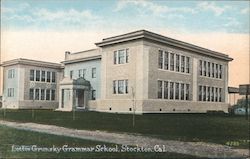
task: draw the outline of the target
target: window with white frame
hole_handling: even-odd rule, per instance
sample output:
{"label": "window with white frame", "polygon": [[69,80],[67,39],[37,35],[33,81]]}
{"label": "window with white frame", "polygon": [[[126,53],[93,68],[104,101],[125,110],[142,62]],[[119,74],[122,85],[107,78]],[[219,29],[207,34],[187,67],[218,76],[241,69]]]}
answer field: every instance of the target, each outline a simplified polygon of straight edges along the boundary
{"label": "window with white frame", "polygon": [[52,72],[52,83],[55,83],[56,81],[56,72]]}
{"label": "window with white frame", "polygon": [[199,89],[199,101],[214,102],[222,102],[222,88],[207,86],[201,86],[200,84]]}
{"label": "window with white frame", "polygon": [[55,99],[56,94],[55,96],[55,90],[53,88],[51,91],[51,100],[54,101]]}
{"label": "window with white frame", "polygon": [[96,100],[96,90],[92,90],[91,96],[92,95],[91,99],[94,100]]}
{"label": "window with white frame", "polygon": [[184,72],[185,70],[185,56],[181,56],[181,72]]}
{"label": "window with white frame", "polygon": [[168,86],[169,88],[168,84],[169,82],[168,81],[164,81],[164,99],[168,99]]}
{"label": "window with white frame", "polygon": [[45,89],[41,89],[40,100],[45,100]]}
{"label": "window with white frame", "polygon": [[40,92],[40,90],[39,89],[35,89],[35,100],[39,100]]}
{"label": "window with white frame", "polygon": [[34,89],[30,88],[32,89],[29,89],[29,100],[34,100]]}
{"label": "window with white frame", "polygon": [[178,100],[179,98],[179,83],[175,83],[175,99]]}
{"label": "window with white frame", "polygon": [[186,57],[186,73],[190,73],[190,57]]}
{"label": "window with white frame", "polygon": [[34,81],[35,77],[35,71],[34,70],[30,70],[30,81]]}
{"label": "window with white frame", "polygon": [[86,70],[87,69],[79,69],[78,72],[78,77],[82,77],[85,78]]}
{"label": "window with white frame", "polygon": [[40,81],[40,70],[36,70],[36,81]]}
{"label": "window with white frame", "polygon": [[176,54],[176,71],[179,72],[180,70],[180,55]]}
{"label": "window with white frame", "polygon": [[158,80],[158,87],[157,98],[162,99],[179,100],[189,100],[190,98],[190,84],[186,84],[181,82],[174,82],[168,81]]}
{"label": "window with white frame", "polygon": [[174,71],[174,53],[170,53],[170,70],[173,71]]}
{"label": "window with white frame", "polygon": [[202,68],[203,64],[202,66],[202,60],[199,60],[199,73],[202,77]]}
{"label": "window with white frame", "polygon": [[92,78],[96,78],[96,68],[92,68]]}
{"label": "window with white frame", "polygon": [[166,51],[165,50],[164,57],[164,68],[165,70],[169,70],[169,53]]}
{"label": "window with white frame", "polygon": [[161,100],[162,96],[162,81],[158,81],[158,98],[160,98]]}
{"label": "window with white frame", "polygon": [[41,81],[44,82],[45,82],[45,77],[46,79],[45,75],[46,77],[46,71],[42,71],[41,74]]}
{"label": "window with white frame", "polygon": [[113,83],[113,94],[128,94],[128,80],[114,80]]}
{"label": "window with white frame", "polygon": [[47,82],[50,82],[51,80],[51,72],[49,71],[47,71]]}
{"label": "window with white frame", "polygon": [[8,69],[8,76],[9,80],[10,78],[14,78],[15,76],[15,70],[14,69],[10,69],[9,71]]}
{"label": "window with white frame", "polygon": [[7,96],[10,97],[14,97],[14,88],[8,88],[7,91],[8,89]]}
{"label": "window with white frame", "polygon": [[163,69],[163,51],[161,50],[159,50],[158,57],[158,67],[159,69]]}
{"label": "window with white frame", "polygon": [[129,62],[129,49],[120,49],[122,50],[118,50],[114,51],[114,64],[124,64]]}
{"label": "window with white frame", "polygon": [[50,89],[47,89],[46,92],[46,100],[50,100],[50,96],[51,92],[50,94]]}
{"label": "window with white frame", "polygon": [[206,76],[212,78],[217,78],[222,79],[223,67],[222,65],[207,61],[204,61],[200,60],[199,70],[200,74],[200,76]]}

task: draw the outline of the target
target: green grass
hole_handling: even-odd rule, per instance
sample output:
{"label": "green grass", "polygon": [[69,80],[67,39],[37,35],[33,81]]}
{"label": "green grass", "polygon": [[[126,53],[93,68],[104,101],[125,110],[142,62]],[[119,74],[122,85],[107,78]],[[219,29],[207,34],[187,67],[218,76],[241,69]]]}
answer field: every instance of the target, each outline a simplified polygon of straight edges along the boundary
{"label": "green grass", "polygon": [[39,147],[52,147],[53,144],[57,147],[61,147],[64,145],[69,145],[69,147],[94,147],[97,145],[115,146],[114,144],[110,144],[92,141],[84,140],[73,138],[61,136],[52,135],[29,131],[15,129],[4,126],[0,126],[0,158],[86,158],[84,159],[91,158],[170,158],[168,159],[175,158],[196,158],[193,156],[186,155],[174,153],[121,153],[87,152],[62,152],[58,153],[54,152],[12,152],[11,148],[13,144],[18,145],[36,145]]}
{"label": "green grass", "polygon": [[[74,122],[72,119],[72,112],[56,112],[45,110],[35,110],[35,117],[32,118],[31,110],[7,110],[5,119],[8,120],[22,122],[32,122],[55,125],[79,129],[98,130],[102,130],[116,132],[121,132],[138,133],[159,138],[186,141],[195,141],[210,142],[222,144],[228,144],[235,147],[242,148],[247,148],[249,142],[248,121],[242,116],[230,116],[226,114],[215,115],[203,114],[152,114],[136,115],[135,127],[132,127],[132,115],[126,114],[116,114],[92,112],[76,112],[76,118]],[[0,113],[0,119],[3,119],[3,109]]]}

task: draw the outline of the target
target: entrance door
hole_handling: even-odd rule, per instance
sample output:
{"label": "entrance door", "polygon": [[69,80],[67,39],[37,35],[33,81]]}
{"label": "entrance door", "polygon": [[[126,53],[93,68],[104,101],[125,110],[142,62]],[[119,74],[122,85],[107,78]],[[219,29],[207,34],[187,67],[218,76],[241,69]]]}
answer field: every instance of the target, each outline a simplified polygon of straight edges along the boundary
{"label": "entrance door", "polygon": [[83,89],[79,89],[76,91],[77,101],[77,107],[81,107],[84,108],[84,90]]}

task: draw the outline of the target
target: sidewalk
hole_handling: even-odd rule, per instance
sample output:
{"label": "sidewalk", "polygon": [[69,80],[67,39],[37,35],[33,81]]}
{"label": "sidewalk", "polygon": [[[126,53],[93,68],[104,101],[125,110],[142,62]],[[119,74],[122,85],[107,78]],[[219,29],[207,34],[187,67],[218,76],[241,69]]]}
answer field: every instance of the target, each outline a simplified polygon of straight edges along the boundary
{"label": "sidewalk", "polygon": [[100,142],[113,143],[123,145],[137,145],[140,147],[148,148],[147,147],[153,148],[156,145],[165,145],[166,151],[184,154],[193,155],[201,157],[218,158],[245,158],[248,154],[248,149],[233,149],[227,146],[217,144],[200,142],[185,142],[169,140],[165,140],[149,137],[137,135],[122,133],[114,133],[102,131],[79,130],[61,127],[52,125],[48,125],[33,123],[21,123],[5,121],[0,120],[0,125],[2,125],[18,129],[32,131],[64,136],[78,138],[87,140],[102,141]]}

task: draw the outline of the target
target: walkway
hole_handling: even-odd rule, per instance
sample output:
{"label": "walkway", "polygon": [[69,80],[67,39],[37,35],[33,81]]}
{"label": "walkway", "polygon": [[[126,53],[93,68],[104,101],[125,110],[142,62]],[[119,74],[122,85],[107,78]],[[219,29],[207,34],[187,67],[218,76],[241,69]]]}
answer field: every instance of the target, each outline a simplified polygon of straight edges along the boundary
{"label": "walkway", "polygon": [[122,133],[114,133],[102,131],[79,130],[61,127],[52,125],[48,125],[33,123],[21,123],[5,121],[0,120],[0,125],[4,125],[10,127],[18,129],[45,133],[49,134],[60,135],[77,138],[88,140],[101,141],[101,142],[112,143],[123,145],[137,145],[140,147],[148,148],[152,148],[156,145],[165,145],[166,151],[184,154],[193,155],[201,157],[218,158],[228,158],[226,157],[235,158],[245,158],[248,154],[248,149],[233,149],[227,146],[217,144],[200,142],[185,142],[169,140],[165,140],[149,137],[137,135]]}

